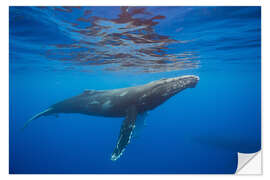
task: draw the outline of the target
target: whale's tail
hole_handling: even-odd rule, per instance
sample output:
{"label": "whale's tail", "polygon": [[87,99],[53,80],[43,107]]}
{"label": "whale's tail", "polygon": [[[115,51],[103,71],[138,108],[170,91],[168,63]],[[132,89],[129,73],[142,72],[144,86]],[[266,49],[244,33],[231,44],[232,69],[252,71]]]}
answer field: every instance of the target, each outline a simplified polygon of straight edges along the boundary
{"label": "whale's tail", "polygon": [[30,119],[25,123],[23,128],[21,129],[24,130],[29,124],[29,123],[38,118],[45,115],[51,114],[51,112],[53,108],[49,108],[37,114]]}

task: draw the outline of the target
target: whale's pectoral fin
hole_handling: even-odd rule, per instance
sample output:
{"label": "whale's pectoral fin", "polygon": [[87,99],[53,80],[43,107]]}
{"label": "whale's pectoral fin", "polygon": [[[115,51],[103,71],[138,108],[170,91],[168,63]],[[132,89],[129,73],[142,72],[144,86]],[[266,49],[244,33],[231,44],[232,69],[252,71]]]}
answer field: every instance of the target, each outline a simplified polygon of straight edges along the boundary
{"label": "whale's pectoral fin", "polygon": [[135,105],[131,106],[127,109],[127,113],[125,119],[122,124],[120,132],[118,139],[117,144],[111,157],[111,160],[114,161],[118,159],[122,154],[125,149],[125,148],[130,141],[132,133],[135,127],[135,123],[137,115],[137,110],[135,106],[133,106]]}

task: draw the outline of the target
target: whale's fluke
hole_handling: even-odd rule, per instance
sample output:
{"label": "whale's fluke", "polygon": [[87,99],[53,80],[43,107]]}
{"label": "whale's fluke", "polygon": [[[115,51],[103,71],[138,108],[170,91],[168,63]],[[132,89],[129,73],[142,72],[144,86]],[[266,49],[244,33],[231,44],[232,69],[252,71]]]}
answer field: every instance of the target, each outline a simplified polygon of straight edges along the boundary
{"label": "whale's fluke", "polygon": [[120,132],[118,139],[117,144],[111,157],[112,162],[113,161],[116,161],[122,154],[125,149],[125,148],[129,143],[132,136],[132,132],[134,129],[137,116],[138,113],[137,112],[136,106],[132,105],[134,106],[130,106],[127,110],[127,113],[125,119],[122,124]]}
{"label": "whale's fluke", "polygon": [[39,113],[34,116],[25,123],[23,128],[21,129],[23,130],[28,126],[30,122],[42,116],[46,115],[51,112],[51,110],[54,108],[50,108],[46,109],[46,110]]}

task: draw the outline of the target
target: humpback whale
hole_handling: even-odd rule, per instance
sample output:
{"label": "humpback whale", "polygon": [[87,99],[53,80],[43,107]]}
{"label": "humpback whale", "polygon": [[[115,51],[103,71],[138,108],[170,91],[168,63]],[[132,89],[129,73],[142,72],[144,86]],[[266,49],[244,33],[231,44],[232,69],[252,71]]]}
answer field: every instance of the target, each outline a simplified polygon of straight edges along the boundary
{"label": "humpback whale", "polygon": [[187,88],[194,88],[199,80],[199,77],[194,75],[187,75],[171,78],[165,78],[143,85],[125,88],[108,90],[86,90],[81,94],[62,101],[58,103],[54,104],[44,111],[37,114],[30,119],[25,123],[24,128],[32,121],[42,116],[45,116],[62,113],[78,113],[95,116],[114,117],[126,117],[123,121],[115,148],[111,156],[111,160],[114,161],[118,159],[122,154],[126,147],[129,143],[136,125],[136,120],[140,119],[137,117],[145,117],[145,113],[153,109],[163,103],[171,97],[183,90]]}

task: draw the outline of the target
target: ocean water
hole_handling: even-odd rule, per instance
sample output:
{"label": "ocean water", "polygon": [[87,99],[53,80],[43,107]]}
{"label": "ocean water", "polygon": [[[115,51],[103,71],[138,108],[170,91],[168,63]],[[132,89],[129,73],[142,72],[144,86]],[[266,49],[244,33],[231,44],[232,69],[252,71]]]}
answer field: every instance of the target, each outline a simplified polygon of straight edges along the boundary
{"label": "ocean water", "polygon": [[[14,174],[80,173],[85,174],[157,173],[162,174],[198,174],[235,173],[237,166],[237,152],[250,153],[260,150],[261,146],[261,7],[256,7],[9,7],[9,18],[10,105],[9,122],[9,173]],[[27,120],[55,103],[80,93],[87,89],[110,89],[134,86],[143,84],[166,77],[173,77],[183,75],[197,75],[201,79],[195,88],[184,90],[153,110],[149,112],[146,118],[146,125],[138,137],[132,139],[122,156],[114,163],[110,158],[116,143],[123,118],[109,118],[76,114],[59,114],[59,116],[46,116],[33,121],[23,132],[21,129]]]}

